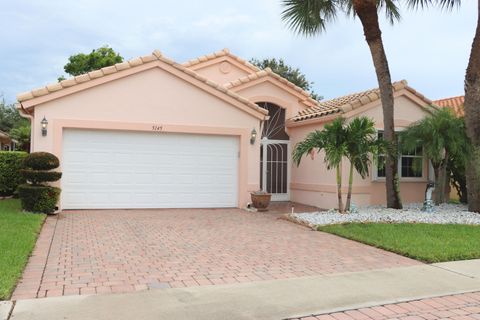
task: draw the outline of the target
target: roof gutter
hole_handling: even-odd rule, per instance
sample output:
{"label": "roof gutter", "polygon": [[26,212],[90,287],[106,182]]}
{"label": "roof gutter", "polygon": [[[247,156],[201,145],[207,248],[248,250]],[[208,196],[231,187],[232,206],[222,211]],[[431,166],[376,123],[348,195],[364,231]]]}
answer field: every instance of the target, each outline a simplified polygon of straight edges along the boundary
{"label": "roof gutter", "polygon": [[31,123],[33,123],[33,115],[24,108],[21,102],[20,102],[16,104],[16,108],[18,109],[20,116],[22,116],[24,118],[30,119]]}
{"label": "roof gutter", "polygon": [[33,136],[35,126],[34,122],[34,118],[33,114],[26,110],[23,106],[21,102],[20,102],[16,104],[16,107],[19,112],[20,116],[22,117],[30,120],[31,127],[30,140],[30,152],[34,151],[33,150],[33,148],[34,142],[32,138]]}

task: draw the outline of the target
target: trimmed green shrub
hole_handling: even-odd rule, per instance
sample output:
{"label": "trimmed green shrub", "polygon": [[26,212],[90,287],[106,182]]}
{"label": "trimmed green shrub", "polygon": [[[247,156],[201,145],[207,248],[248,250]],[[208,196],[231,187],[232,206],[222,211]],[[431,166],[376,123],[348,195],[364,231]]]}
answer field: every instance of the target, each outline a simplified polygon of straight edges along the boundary
{"label": "trimmed green shrub", "polygon": [[23,152],[9,151],[0,151],[0,196],[10,196],[16,193],[17,188],[20,184],[25,182],[23,177],[20,172],[23,167],[23,162],[28,153]]}
{"label": "trimmed green shrub", "polygon": [[30,212],[47,213],[53,213],[56,209],[56,205],[58,201],[61,190],[59,188],[48,186],[35,186],[28,184],[23,184],[18,187],[18,191],[22,206],[23,209]]}
{"label": "trimmed green shrub", "polygon": [[30,168],[34,170],[51,170],[59,167],[60,163],[58,158],[54,155],[50,153],[46,152],[35,152],[28,155],[24,160],[24,164],[26,168]]}
{"label": "trimmed green shrub", "polygon": [[57,181],[61,178],[62,174],[61,172],[49,171],[38,171],[30,169],[22,169],[21,172],[23,176],[26,180],[34,185],[38,185],[42,182],[50,182]]}
{"label": "trimmed green shrub", "polygon": [[59,166],[59,160],[55,155],[44,152],[35,152],[37,153],[32,153],[25,158],[24,163],[26,168],[22,170],[22,174],[30,184],[23,184],[18,188],[23,210],[34,212],[51,213],[55,211],[61,190],[58,188],[43,184],[43,183],[56,181],[60,179],[62,175],[62,172],[49,171],[56,168]]}

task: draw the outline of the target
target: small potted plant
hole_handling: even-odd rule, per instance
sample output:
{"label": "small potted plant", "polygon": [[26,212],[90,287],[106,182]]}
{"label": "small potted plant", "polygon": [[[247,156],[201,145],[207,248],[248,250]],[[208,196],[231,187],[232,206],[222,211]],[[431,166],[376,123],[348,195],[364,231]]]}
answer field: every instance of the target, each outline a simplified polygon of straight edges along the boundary
{"label": "small potted plant", "polygon": [[271,199],[271,194],[261,190],[253,192],[251,192],[251,198],[253,206],[254,207],[259,211],[268,211],[268,207],[270,203]]}

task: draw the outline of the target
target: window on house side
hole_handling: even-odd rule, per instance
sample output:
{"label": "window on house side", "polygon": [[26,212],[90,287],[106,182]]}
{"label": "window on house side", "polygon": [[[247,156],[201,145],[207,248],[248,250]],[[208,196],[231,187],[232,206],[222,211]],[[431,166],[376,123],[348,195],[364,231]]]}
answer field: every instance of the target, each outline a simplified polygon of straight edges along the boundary
{"label": "window on house side", "polygon": [[[398,169],[400,177],[405,178],[421,178],[423,175],[423,151],[421,147],[411,152],[402,151],[399,156],[399,167]],[[385,178],[385,155],[379,153],[377,163],[377,178]],[[378,138],[381,139],[383,138],[383,131],[378,131]]]}

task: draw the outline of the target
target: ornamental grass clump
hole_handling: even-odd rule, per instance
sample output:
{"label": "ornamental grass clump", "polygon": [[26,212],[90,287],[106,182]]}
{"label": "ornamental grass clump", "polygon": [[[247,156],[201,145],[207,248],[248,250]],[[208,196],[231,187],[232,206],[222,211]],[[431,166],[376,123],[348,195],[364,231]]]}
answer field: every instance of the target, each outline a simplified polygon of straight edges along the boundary
{"label": "ornamental grass clump", "polygon": [[44,213],[52,213],[56,210],[56,206],[60,195],[60,188],[54,187],[45,183],[57,181],[61,178],[62,173],[53,170],[59,167],[59,160],[55,155],[45,152],[35,152],[27,156],[24,161],[24,165],[25,169],[21,170],[23,176],[27,183],[20,185],[18,190],[22,205],[22,207],[25,211]]}

